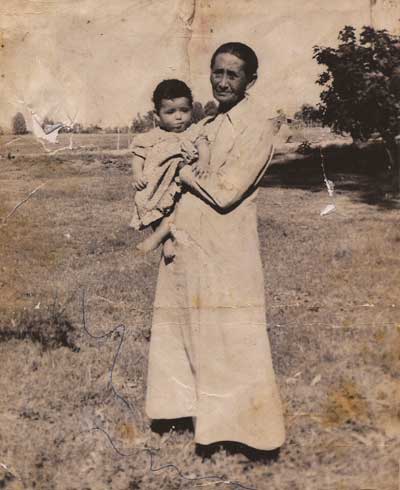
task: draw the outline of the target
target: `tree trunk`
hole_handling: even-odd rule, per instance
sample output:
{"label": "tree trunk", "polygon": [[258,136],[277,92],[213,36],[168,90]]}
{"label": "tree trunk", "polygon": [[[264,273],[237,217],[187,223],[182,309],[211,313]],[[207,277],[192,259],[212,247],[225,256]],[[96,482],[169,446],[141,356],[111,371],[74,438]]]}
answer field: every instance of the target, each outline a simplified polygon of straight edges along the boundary
{"label": "tree trunk", "polygon": [[392,179],[392,191],[395,197],[400,196],[400,137],[396,137],[396,139],[391,141],[384,141],[384,145],[386,152],[388,156],[390,166]]}
{"label": "tree trunk", "polygon": [[394,170],[393,175],[393,183],[394,191],[399,197],[400,193],[400,135],[396,137],[395,141],[396,145],[395,158],[395,165],[393,169]]}

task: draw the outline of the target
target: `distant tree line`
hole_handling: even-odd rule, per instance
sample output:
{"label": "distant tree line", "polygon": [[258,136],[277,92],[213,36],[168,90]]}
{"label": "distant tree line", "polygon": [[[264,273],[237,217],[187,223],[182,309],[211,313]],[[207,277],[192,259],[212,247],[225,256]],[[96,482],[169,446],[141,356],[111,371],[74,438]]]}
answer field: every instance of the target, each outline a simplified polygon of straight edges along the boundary
{"label": "distant tree line", "polygon": [[[154,111],[149,111],[144,114],[138,113],[134,118],[130,126],[126,125],[122,126],[109,126],[104,128],[96,124],[92,124],[85,126],[79,123],[74,123],[72,127],[67,126],[62,128],[60,132],[69,132],[87,134],[108,133],[142,133],[150,130],[158,125],[157,119]],[[217,114],[217,104],[213,101],[209,101],[203,106],[200,102],[196,101],[193,105],[193,122],[197,123],[205,117],[211,116]],[[12,133],[16,135],[22,135],[28,133],[25,117],[20,111],[12,119]],[[45,131],[58,122],[46,116],[43,120],[42,126]]]}

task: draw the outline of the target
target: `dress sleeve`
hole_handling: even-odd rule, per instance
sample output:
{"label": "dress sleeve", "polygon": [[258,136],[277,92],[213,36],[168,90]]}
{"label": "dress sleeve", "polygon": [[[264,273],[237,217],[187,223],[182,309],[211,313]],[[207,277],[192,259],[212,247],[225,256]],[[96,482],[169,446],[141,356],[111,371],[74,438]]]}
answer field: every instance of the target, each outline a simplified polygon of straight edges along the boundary
{"label": "dress sleeve", "polygon": [[199,140],[205,140],[209,141],[209,139],[206,128],[207,123],[213,118],[208,117],[203,119],[197,123],[193,123],[185,132],[185,133],[192,143],[194,144]]}
{"label": "dress sleeve", "polygon": [[142,133],[135,135],[133,140],[130,146],[130,150],[132,154],[145,158],[150,147],[154,146],[158,138],[156,133],[152,130],[146,133]]}
{"label": "dress sleeve", "polygon": [[232,148],[227,152],[225,160],[216,172],[212,172],[207,178],[197,178],[193,173],[190,167],[184,167],[180,172],[180,179],[185,184],[195,193],[199,195],[212,205],[222,210],[228,209],[236,204],[253,188],[258,184],[271,160],[273,155],[276,128],[272,120],[267,120],[247,125],[236,137]]}

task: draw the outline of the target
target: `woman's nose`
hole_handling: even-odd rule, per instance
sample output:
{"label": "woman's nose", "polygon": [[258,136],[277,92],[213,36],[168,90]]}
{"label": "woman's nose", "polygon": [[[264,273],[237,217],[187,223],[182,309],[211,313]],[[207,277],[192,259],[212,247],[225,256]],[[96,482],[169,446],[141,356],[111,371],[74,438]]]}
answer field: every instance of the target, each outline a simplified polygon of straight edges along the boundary
{"label": "woman's nose", "polygon": [[224,74],[220,80],[219,83],[220,88],[226,88],[227,86],[228,79],[226,74]]}

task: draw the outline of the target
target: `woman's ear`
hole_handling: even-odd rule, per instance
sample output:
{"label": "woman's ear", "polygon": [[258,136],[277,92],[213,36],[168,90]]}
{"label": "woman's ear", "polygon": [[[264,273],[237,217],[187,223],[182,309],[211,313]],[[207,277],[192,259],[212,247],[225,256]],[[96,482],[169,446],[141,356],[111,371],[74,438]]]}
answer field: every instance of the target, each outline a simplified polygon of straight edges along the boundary
{"label": "woman's ear", "polygon": [[246,91],[254,85],[257,79],[257,75],[255,72],[251,77],[247,84],[246,89]]}
{"label": "woman's ear", "polygon": [[158,114],[154,109],[153,112],[153,116],[155,121],[156,121],[157,125],[158,127],[160,123],[160,119]]}

